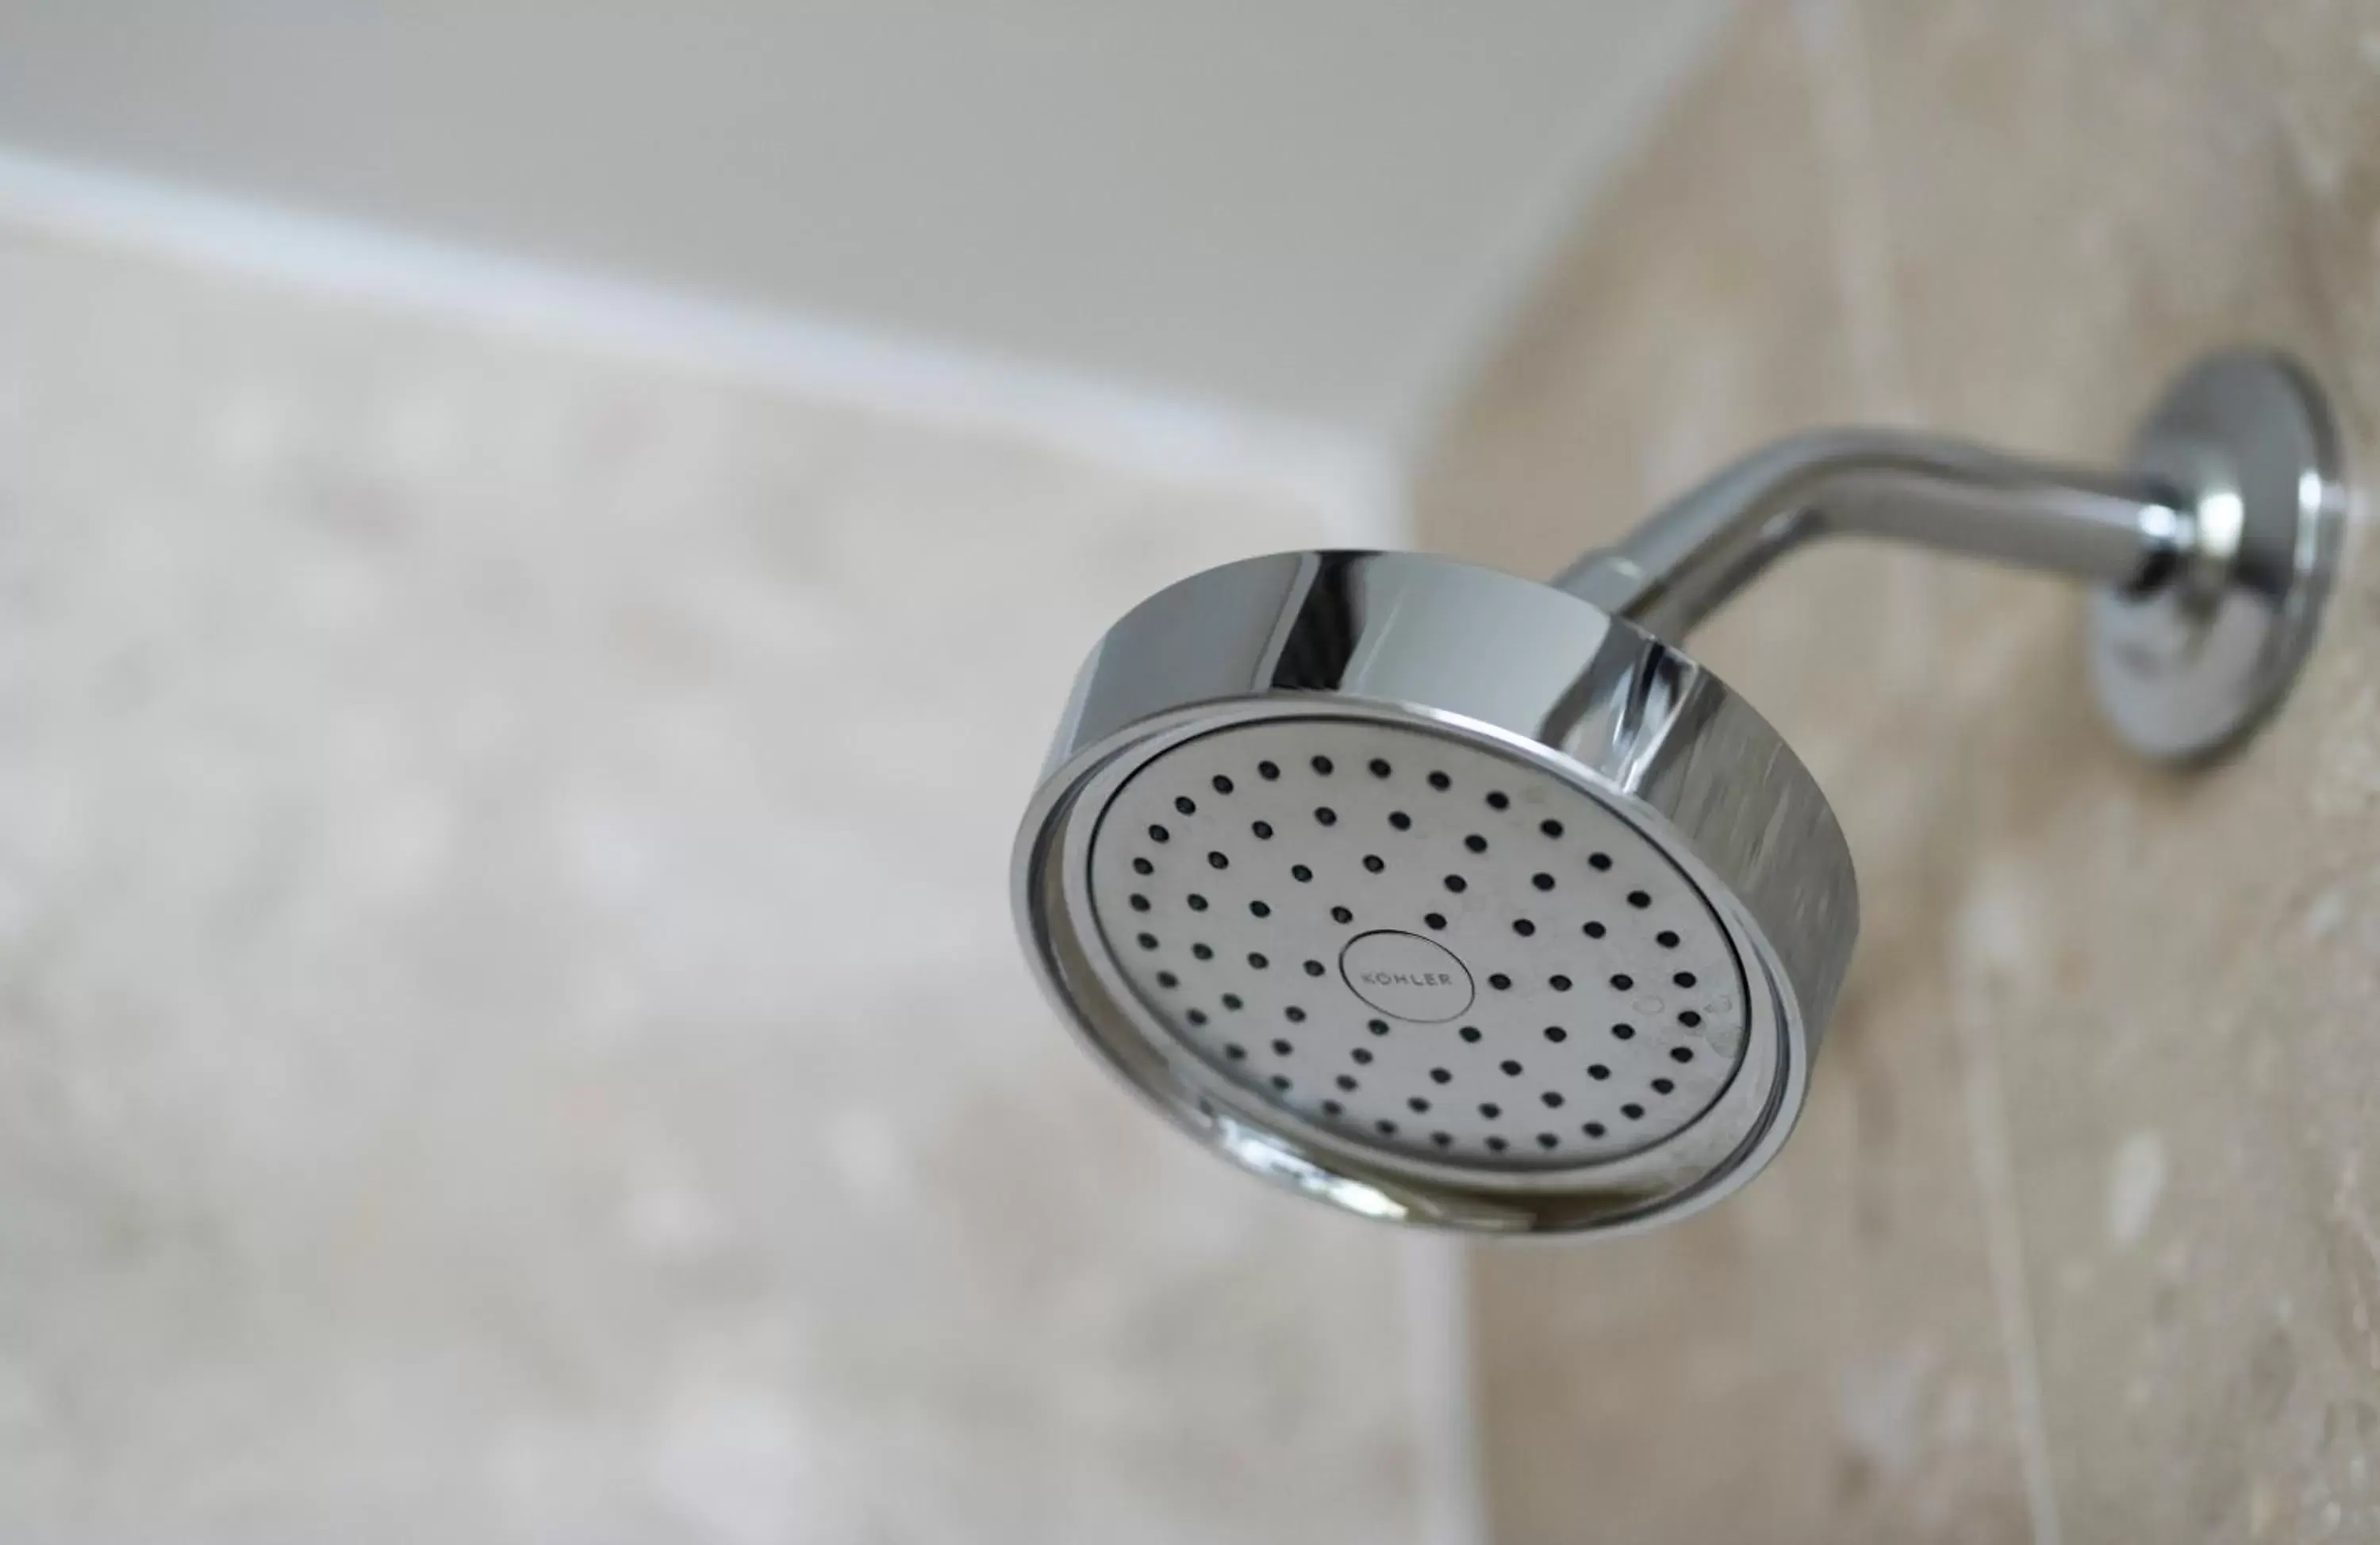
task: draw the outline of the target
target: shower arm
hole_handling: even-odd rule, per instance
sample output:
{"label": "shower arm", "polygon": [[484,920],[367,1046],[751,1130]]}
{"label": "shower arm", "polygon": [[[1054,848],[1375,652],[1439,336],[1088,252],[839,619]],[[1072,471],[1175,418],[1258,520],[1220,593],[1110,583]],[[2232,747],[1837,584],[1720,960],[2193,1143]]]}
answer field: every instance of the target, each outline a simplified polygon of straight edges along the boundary
{"label": "shower arm", "polygon": [[2145,473],[2092,471],[2026,459],[1940,436],[1881,429],[1811,430],[1752,452],[1665,507],[1615,546],[1587,553],[1555,581],[1560,587],[1663,636],[1679,640],[1779,559],[1814,538],[1835,534],[1871,536],[2067,575],[2132,595],[2204,576],[2218,585],[2232,551],[2220,511]]}
{"label": "shower arm", "polygon": [[1663,509],[1615,546],[1582,557],[1555,584],[1612,615],[1675,642],[1802,542],[1834,532],[1875,536],[2071,576],[2093,584],[2089,663],[2097,698],[2119,735],[2137,750],[2164,761],[2191,761],[2216,753],[2251,731],[2287,694],[2315,634],[2338,564],[2349,499],[2336,424],[2321,384],[2287,356],[2265,349],[2230,349],[2204,356],[2180,372],[2142,421],[2121,468],[2088,471],[2020,457],[1928,434],[1859,428],[1794,435],[1755,452]]}

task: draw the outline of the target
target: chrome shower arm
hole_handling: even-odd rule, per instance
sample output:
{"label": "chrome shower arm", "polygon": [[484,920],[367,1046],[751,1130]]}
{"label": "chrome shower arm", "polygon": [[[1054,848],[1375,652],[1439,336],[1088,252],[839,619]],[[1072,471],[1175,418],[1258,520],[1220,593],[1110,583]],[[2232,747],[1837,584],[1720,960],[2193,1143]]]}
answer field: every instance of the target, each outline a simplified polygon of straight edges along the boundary
{"label": "chrome shower arm", "polygon": [[2200,537],[2191,504],[2142,473],[2087,471],[2023,459],[1943,437],[1858,428],[1804,432],[1755,451],[1667,506],[1617,545],[1587,554],[1557,579],[1559,587],[1664,636],[1679,639],[1779,559],[1811,538],[1840,532],[1874,536],[2065,574],[2128,592],[2153,586],[2171,575]]}

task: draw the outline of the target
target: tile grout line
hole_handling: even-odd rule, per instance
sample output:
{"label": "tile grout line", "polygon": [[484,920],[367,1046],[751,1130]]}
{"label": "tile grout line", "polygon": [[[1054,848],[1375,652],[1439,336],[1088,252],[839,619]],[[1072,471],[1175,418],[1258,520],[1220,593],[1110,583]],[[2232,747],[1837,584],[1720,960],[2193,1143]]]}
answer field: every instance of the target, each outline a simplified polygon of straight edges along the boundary
{"label": "tile grout line", "polygon": [[2005,1097],[1992,1030],[1969,1010],[1955,1014],[1965,1068],[1964,1085],[1973,1168],[1984,1225],[1986,1250],[1998,1310],[2034,1545],[2060,1545],[2062,1533],[2049,1451],[2042,1390],[2038,1342],[2030,1311],[2024,1249],[2009,1141]]}
{"label": "tile grout line", "polygon": [[1407,1324],[1407,1359],[1413,1430],[1418,1452],[1415,1482],[1415,1537],[1420,1545],[1488,1545],[1491,1534],[1481,1468],[1481,1442],[1470,1298],[1470,1253],[1459,1239],[1433,1234],[1416,1234],[1401,1240],[1401,1276]]}
{"label": "tile grout line", "polygon": [[[1915,406],[1893,304],[1889,244],[1868,86],[1870,75],[1858,18],[1848,0],[1797,0],[1796,16],[1828,200],[1840,302],[1848,324],[1856,385],[1862,398],[1895,423],[1913,421]],[[1968,1011],[1954,1015],[1962,1064],[1961,1092],[1967,1109],[1971,1171],[1976,1188],[2033,1545],[2061,1545],[2062,1530],[2048,1442],[2036,1332],[2031,1315],[2022,1219],[2017,1205],[2004,1089],[1991,1027]]]}
{"label": "tile grout line", "polygon": [[[1848,323],[1855,381],[1865,403],[1895,422],[1907,422],[1914,416],[1913,394],[1899,344],[1900,333],[1893,302],[1890,258],[1872,115],[1866,91],[1867,64],[1857,18],[1840,0],[1799,0],[1795,12],[1811,91],[1811,109],[1828,198],[1840,299]],[[1832,76],[1832,90],[1818,89],[1822,74]],[[1823,62],[1831,55],[1840,67],[1827,72]]]}

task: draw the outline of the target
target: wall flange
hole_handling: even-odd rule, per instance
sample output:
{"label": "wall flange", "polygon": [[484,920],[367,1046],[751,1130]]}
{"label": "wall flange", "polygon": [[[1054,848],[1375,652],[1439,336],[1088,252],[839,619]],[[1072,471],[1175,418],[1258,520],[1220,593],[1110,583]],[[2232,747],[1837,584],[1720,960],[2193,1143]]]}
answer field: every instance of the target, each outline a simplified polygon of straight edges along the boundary
{"label": "wall flange", "polygon": [[2285,696],[2312,644],[2338,562],[2347,501],[2336,428],[2319,387],[2290,361],[2268,351],[2237,350],[2206,357],[2189,369],[2142,423],[2130,462],[2133,470],[2174,490],[2193,528],[2190,558],[2166,583],[2143,589],[2102,589],[2093,605],[2091,664],[2099,700],[2120,736],[2137,750],[2161,759],[2192,760],[2217,753],[2252,729]]}

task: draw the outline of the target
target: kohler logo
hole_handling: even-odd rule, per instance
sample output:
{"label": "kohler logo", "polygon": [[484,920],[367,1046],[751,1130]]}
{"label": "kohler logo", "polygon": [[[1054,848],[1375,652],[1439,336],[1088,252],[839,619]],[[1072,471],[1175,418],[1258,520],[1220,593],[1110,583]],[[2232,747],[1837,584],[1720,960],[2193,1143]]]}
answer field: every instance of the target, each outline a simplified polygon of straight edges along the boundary
{"label": "kohler logo", "polygon": [[1473,1001],[1474,988],[1468,971],[1458,957],[1432,940],[1398,930],[1377,930],[1351,939],[1342,951],[1341,967],[1345,983],[1356,996],[1381,1014],[1416,1023],[1440,1023],[1463,1014]]}

